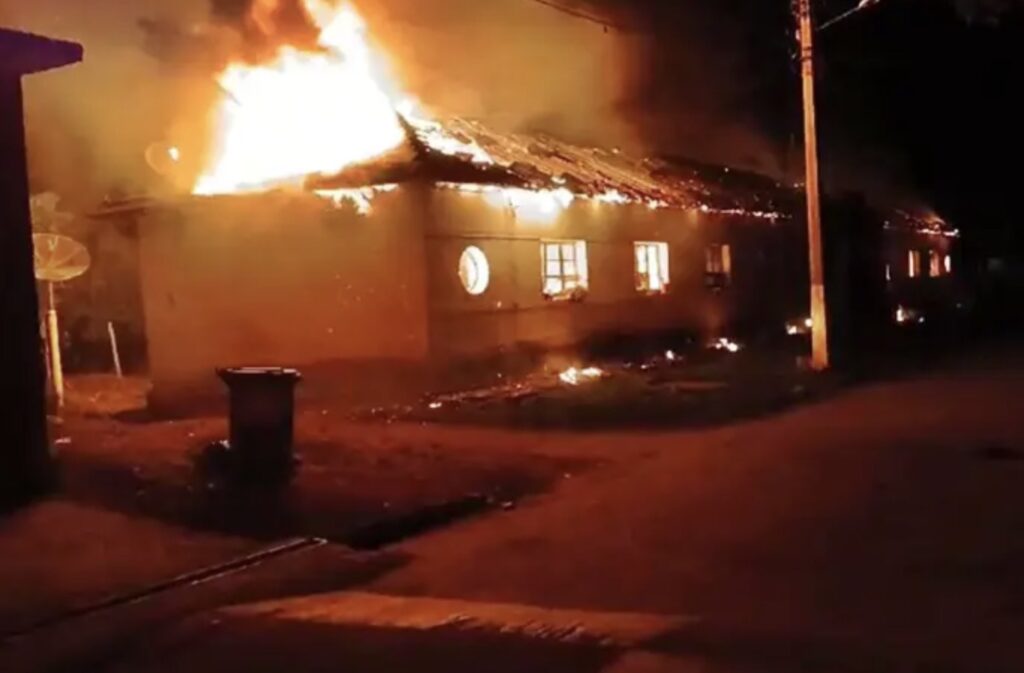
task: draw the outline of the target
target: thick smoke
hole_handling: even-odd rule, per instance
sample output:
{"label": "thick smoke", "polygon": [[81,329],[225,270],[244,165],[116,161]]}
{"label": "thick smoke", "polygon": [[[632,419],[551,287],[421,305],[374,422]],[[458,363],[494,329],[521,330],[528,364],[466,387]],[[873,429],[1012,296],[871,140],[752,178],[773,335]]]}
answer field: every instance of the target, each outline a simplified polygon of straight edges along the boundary
{"label": "thick smoke", "polygon": [[[36,191],[55,189],[83,206],[110,191],[151,191],[161,181],[144,162],[145,149],[152,143],[186,137],[197,154],[196,140],[206,136],[209,110],[219,93],[214,77],[229,59],[261,60],[281,42],[314,49],[315,30],[298,0],[141,0],[127,5],[119,0],[40,0],[8,7],[4,22],[14,27],[82,42],[87,51],[85,64],[31,79],[28,89],[33,180]],[[428,108],[438,113],[478,117],[504,128],[544,130],[579,140],[627,146],[633,138],[630,124],[620,115],[638,65],[631,60],[631,38],[559,13],[529,0],[382,0],[355,2],[381,51],[387,54],[396,79]]]}
{"label": "thick smoke", "polygon": [[269,56],[277,46],[284,43],[308,49],[316,49],[317,28],[301,0],[211,0],[211,17],[214,22],[235,28],[240,34],[248,60],[257,62]]}
{"label": "thick smoke", "polygon": [[[728,0],[712,3],[695,0],[562,0],[558,3],[609,18],[624,31],[561,13],[532,0],[355,0],[381,50],[388,55],[395,77],[411,94],[437,113],[478,117],[507,130],[542,130],[583,142],[630,147],[651,153],[684,155],[777,173],[788,172],[798,114],[792,55],[793,37],[787,1]],[[214,77],[229,59],[261,60],[282,42],[313,49],[315,30],[298,0],[93,0],[40,0],[3,4],[0,20],[11,26],[83,42],[88,52],[85,65],[32,78],[28,84],[29,126],[34,189],[54,189],[84,206],[111,190],[148,191],[161,182],[143,158],[153,142],[174,140],[188,147],[187,159],[200,154],[211,104],[220,95]],[[991,17],[1016,0],[961,0],[963,10]]]}
{"label": "thick smoke", "polygon": [[561,14],[531,0],[446,0],[430,3],[419,0],[391,0],[365,4],[364,10],[378,40],[383,44],[399,79],[426,105],[448,113],[487,119],[493,124],[509,129],[544,130],[582,141],[609,144],[629,144],[632,135],[620,112],[621,103],[628,98],[638,65],[631,60],[632,52],[628,36],[604,30],[602,26]]}

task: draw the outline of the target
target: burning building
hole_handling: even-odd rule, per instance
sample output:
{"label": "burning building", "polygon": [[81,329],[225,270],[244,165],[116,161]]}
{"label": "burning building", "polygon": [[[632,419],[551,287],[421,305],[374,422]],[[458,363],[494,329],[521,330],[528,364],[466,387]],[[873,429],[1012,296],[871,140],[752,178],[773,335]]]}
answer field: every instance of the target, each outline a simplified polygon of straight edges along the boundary
{"label": "burning building", "polygon": [[412,124],[400,161],[384,160],[353,167],[300,192],[291,190],[126,203],[106,209],[105,216],[137,218],[140,274],[154,396],[192,394],[197,384],[212,383],[215,367],[249,363],[283,363],[308,369],[333,363],[368,362],[432,366],[483,357],[518,347],[565,348],[599,335],[675,330],[714,335],[740,322],[779,323],[803,310],[805,275],[800,225],[782,211],[789,193],[768,181],[740,188],[743,178],[719,172],[720,183],[696,178],[697,169],[631,159],[617,152],[579,148],[545,137],[495,134],[472,122],[454,121],[443,126],[445,137],[474,151],[448,153],[432,146]]}
{"label": "burning building", "polygon": [[[432,118],[400,95],[366,41],[361,21],[351,6],[304,0],[318,35],[314,48],[281,47],[269,61],[231,63],[219,77],[224,96],[214,114],[215,140],[189,194],[106,204],[101,217],[129,220],[137,227],[139,272],[154,402],[166,407],[216,387],[215,368],[239,365],[275,364],[299,367],[311,375],[341,363],[436,368],[521,347],[563,349],[598,336],[681,330],[706,338],[746,324],[780,325],[807,310],[806,244],[797,191],[760,176],[679,161],[640,159],[614,149],[583,148],[546,135],[497,132],[476,120]],[[182,150],[170,146],[166,158],[178,163]]]}

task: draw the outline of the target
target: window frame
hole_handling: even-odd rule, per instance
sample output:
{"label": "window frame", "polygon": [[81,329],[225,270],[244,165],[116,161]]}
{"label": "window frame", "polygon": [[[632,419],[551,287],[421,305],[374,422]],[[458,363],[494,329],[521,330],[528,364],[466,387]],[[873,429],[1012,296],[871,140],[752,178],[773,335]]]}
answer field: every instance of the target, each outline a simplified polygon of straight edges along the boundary
{"label": "window frame", "polygon": [[[587,241],[580,239],[545,239],[540,241],[541,271],[541,288],[543,296],[548,300],[556,301],[581,300],[589,293],[589,275]],[[556,281],[561,288],[557,290],[550,289]],[[552,268],[558,268],[557,272],[552,272]],[[553,257],[552,252],[556,253]]]}
{"label": "window frame", "polygon": [[907,259],[907,277],[911,279],[916,279],[922,277],[923,268],[921,251],[917,249],[909,249]]}
{"label": "window frame", "polygon": [[[491,275],[490,262],[485,252],[477,245],[469,245],[463,248],[458,260],[457,273],[462,288],[470,297],[477,297],[486,293],[491,286]],[[473,275],[465,273],[467,262],[473,271]]]}
{"label": "window frame", "polygon": [[668,243],[660,241],[635,241],[634,246],[634,273],[635,281],[634,285],[637,292],[648,295],[660,295],[667,294],[671,285],[671,273],[670,250]]}
{"label": "window frame", "polygon": [[731,285],[733,281],[733,252],[731,243],[711,243],[706,246],[704,251],[705,261],[705,285],[714,290],[721,290]]}

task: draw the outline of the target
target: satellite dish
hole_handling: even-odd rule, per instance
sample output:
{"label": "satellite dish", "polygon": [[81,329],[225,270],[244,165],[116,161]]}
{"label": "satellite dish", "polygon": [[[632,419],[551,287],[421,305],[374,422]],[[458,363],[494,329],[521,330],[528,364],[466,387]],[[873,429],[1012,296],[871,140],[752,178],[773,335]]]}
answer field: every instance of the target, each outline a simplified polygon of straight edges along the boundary
{"label": "satellite dish", "polygon": [[88,270],[91,260],[88,250],[84,245],[66,236],[48,233],[33,234],[35,277],[39,280],[48,282],[48,308],[46,312],[47,356],[48,371],[57,400],[58,407],[62,407],[64,402],[64,378],[60,347],[58,318],[55,298],[54,283],[64,282],[79,277]]}
{"label": "satellite dish", "polygon": [[34,251],[35,275],[38,280],[52,282],[63,282],[82,276],[88,269],[91,262],[90,254],[85,246],[71,238],[56,234],[40,233],[33,235]]}

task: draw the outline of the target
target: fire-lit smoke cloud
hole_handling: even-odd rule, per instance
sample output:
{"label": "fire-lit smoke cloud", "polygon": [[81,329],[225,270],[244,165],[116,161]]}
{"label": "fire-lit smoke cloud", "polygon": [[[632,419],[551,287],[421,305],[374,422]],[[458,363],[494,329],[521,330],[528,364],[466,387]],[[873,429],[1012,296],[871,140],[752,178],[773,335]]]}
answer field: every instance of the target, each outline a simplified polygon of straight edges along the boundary
{"label": "fire-lit smoke cloud", "polygon": [[[792,32],[788,3],[757,0],[561,0],[557,3],[609,18],[626,31],[564,14],[533,0],[353,0],[368,22],[373,39],[387,57],[396,80],[414,97],[437,113],[479,118],[506,129],[547,131],[573,140],[606,145],[637,145],[651,153],[673,153],[782,173],[793,148],[795,109],[765,109],[771,100],[797,101],[792,68]],[[314,48],[312,25],[299,0],[39,0],[2,3],[0,23],[85,43],[87,62],[74,68],[31,78],[28,85],[29,129],[34,188],[54,189],[84,204],[110,190],[148,191],[161,181],[146,164],[145,149],[156,141],[172,141],[185,147],[183,164],[201,150],[213,102],[221,95],[215,77],[229,60],[259,61],[282,42]],[[1005,7],[1016,0],[957,0],[965,10]],[[756,5],[776,13],[763,22],[749,8]]]}
{"label": "fire-lit smoke cloud", "polygon": [[114,1],[40,0],[36,2],[5,3],[0,15],[3,24],[14,28],[82,42],[87,50],[84,64],[26,79],[26,100],[32,186],[35,191],[52,190],[79,207],[87,207],[109,190],[141,191],[149,177],[143,155],[148,144],[161,137],[178,102],[191,91],[184,79],[146,54],[146,37],[138,26],[139,17],[171,18],[184,29],[206,19],[209,13],[205,0],[138,0],[128,5]]}
{"label": "fire-lit smoke cloud", "polygon": [[[111,190],[148,191],[161,180],[146,166],[145,149],[153,142],[168,141],[199,153],[213,101],[219,96],[216,74],[231,60],[258,61],[282,43],[315,49],[315,35],[299,0],[144,0],[127,4],[117,0],[40,0],[7,8],[0,18],[17,28],[79,41],[86,45],[87,59],[81,66],[31,79],[28,90],[34,189],[55,189],[84,204]],[[375,45],[385,55],[399,83],[433,112],[482,118],[501,128],[543,130],[601,144],[629,144],[633,130],[618,112],[628,96],[636,67],[628,38],[524,0],[381,0],[354,2],[369,25]]]}
{"label": "fire-lit smoke cloud", "polygon": [[606,31],[599,25],[566,16],[530,0],[443,0],[431,3],[420,0],[387,0],[361,6],[377,38],[387,47],[398,75],[415,96],[429,106],[467,116],[486,118],[501,127],[537,128],[585,140],[613,144],[629,141],[629,130],[617,109],[628,96],[636,68],[628,36]]}
{"label": "fire-lit smoke cloud", "polygon": [[214,22],[222,23],[234,28],[240,33],[249,60],[257,61],[265,57],[282,43],[310,49],[316,49],[317,28],[301,0],[211,0],[211,16]]}

